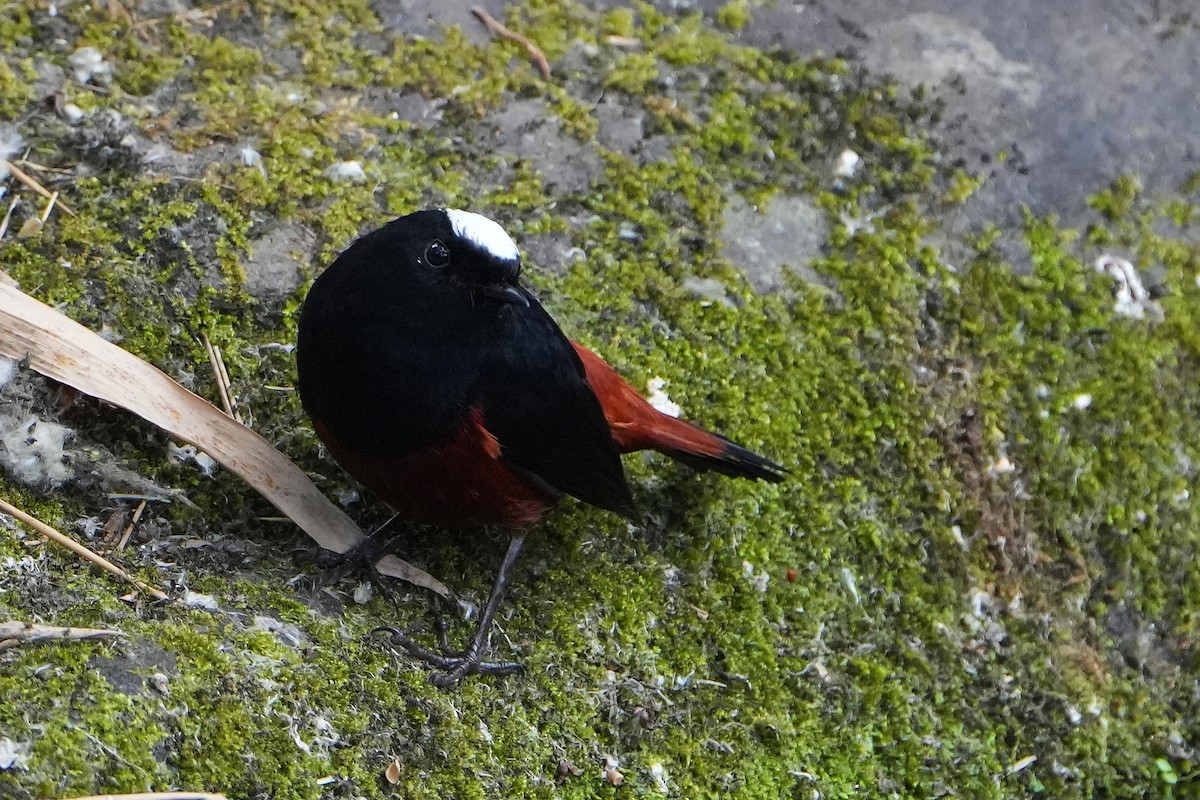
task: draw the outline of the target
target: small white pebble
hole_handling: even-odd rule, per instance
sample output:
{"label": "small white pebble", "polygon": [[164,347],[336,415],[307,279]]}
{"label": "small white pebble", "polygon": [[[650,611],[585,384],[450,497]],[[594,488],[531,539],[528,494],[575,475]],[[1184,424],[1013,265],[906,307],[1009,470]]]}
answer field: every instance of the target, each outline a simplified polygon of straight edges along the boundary
{"label": "small white pebble", "polygon": [[76,124],[83,119],[85,113],[81,107],[73,103],[65,103],[62,108],[62,114],[65,120],[71,124]]}
{"label": "small white pebble", "polygon": [[240,150],[239,154],[242,164],[247,167],[251,167],[260,166],[262,161],[262,156],[254,147],[247,145]]}
{"label": "small white pebble", "polygon": [[1000,475],[1009,474],[1016,471],[1016,465],[1005,455],[1001,455],[989,466],[989,472],[993,475]]}
{"label": "small white pebble", "polygon": [[858,153],[850,149],[845,149],[838,157],[835,172],[836,176],[847,178],[853,177],[856,173],[861,163],[861,158]]}
{"label": "small white pebble", "polygon": [[669,416],[678,418],[682,412],[681,406],[674,402],[665,391],[666,380],[660,377],[654,377],[649,380],[647,385],[649,394],[647,399],[651,406],[660,412]]}
{"label": "small white pebble", "polygon": [[1092,405],[1092,395],[1085,393],[1074,396],[1072,403],[1073,408],[1077,410],[1086,410]]}

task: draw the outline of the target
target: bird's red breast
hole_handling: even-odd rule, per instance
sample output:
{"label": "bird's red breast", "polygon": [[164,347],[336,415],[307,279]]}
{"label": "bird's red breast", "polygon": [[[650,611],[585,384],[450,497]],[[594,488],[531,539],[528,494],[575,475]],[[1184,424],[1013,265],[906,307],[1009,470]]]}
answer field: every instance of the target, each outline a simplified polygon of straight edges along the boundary
{"label": "bird's red breast", "polygon": [[534,486],[501,458],[501,445],[485,426],[482,408],[476,407],[468,411],[466,423],[446,441],[411,453],[367,454],[344,446],[320,420],[314,420],[314,429],[333,457],[344,469],[391,506],[405,520],[448,527],[496,524],[520,528],[538,521],[557,501],[558,497]]}

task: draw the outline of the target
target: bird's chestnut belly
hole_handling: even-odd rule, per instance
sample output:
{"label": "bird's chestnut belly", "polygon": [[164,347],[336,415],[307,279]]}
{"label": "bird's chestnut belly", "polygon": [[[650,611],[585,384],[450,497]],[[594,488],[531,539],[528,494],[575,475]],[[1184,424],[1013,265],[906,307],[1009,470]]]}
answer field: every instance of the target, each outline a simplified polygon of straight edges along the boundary
{"label": "bird's chestnut belly", "polygon": [[366,453],[344,446],[333,431],[314,418],[314,429],[330,453],[344,470],[386,502],[404,519],[415,522],[450,527],[496,524],[519,528],[537,522],[558,500],[523,478],[501,458],[499,444],[483,426],[480,410],[473,409],[466,424],[447,441],[413,453]]}

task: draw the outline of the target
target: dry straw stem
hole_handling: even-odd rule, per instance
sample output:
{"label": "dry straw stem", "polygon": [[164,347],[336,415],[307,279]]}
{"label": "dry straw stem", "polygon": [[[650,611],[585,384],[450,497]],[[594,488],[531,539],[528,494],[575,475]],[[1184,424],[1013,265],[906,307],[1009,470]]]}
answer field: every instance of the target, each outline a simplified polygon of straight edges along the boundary
{"label": "dry straw stem", "polygon": [[[49,200],[53,197],[54,193],[47,189],[38,181],[11,162],[6,160],[5,163],[12,176],[43,197]],[[62,202],[57,202],[57,207],[70,216],[75,216],[75,212]]]}
{"label": "dry straw stem", "polygon": [[231,385],[231,381],[220,350],[210,342],[208,337],[204,334],[202,341],[212,367],[225,413],[239,422],[245,423],[237,409]]}
{"label": "dry straw stem", "polygon": [[81,641],[111,638],[124,635],[117,631],[102,629],[51,626],[17,621],[0,623],[0,651],[23,644],[39,643],[45,641]]}
{"label": "dry straw stem", "polygon": [[131,516],[130,520],[123,533],[116,548],[119,551],[124,549],[147,506],[148,500],[142,499]]}
{"label": "dry straw stem", "polygon": [[150,586],[135,578],[124,570],[88,548],[4,500],[0,498],[0,511],[13,517],[24,524],[32,528],[40,535],[70,550],[85,559],[118,577],[129,582],[141,590],[160,600],[168,599],[168,595],[159,589]]}
{"label": "dry straw stem", "polygon": [[[157,368],[104,339],[55,310],[11,286],[0,284],[0,355],[27,362],[31,368],[48,377],[137,414],[172,435],[199,447],[248,483],[327,550],[344,554],[366,540],[361,530],[314,486],[304,472],[262,437],[178,384]],[[375,563],[377,571],[449,597],[449,590],[429,574],[389,554]]]}

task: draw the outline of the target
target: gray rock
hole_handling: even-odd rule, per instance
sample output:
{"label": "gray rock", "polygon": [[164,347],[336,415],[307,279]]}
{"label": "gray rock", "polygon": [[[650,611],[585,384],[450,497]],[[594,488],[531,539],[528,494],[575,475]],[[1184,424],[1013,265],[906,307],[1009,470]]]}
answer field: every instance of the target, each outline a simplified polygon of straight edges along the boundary
{"label": "gray rock", "polygon": [[246,277],[246,289],[254,297],[265,300],[277,300],[291,293],[300,285],[301,275],[298,265],[310,258],[316,238],[308,229],[296,224],[286,224],[272,230],[251,243],[249,253],[243,264]]}
{"label": "gray rock", "polygon": [[471,41],[480,44],[491,40],[487,30],[470,12],[474,6],[483,6],[494,18],[503,19],[504,4],[495,0],[484,2],[477,0],[375,0],[373,8],[388,29],[395,33],[433,37],[439,35],[442,28],[452,25],[459,25]]}
{"label": "gray rock", "polygon": [[[1019,230],[1022,205],[1040,214],[1055,213],[1068,224],[1079,225],[1092,217],[1084,200],[1121,173],[1137,173],[1149,194],[1174,190],[1182,180],[1200,168],[1200,104],[1195,101],[1194,81],[1184,78],[1200,74],[1200,31],[1195,0],[1011,0],[1001,6],[989,0],[823,0],[819,3],[786,2],[754,4],[750,23],[739,37],[750,45],[782,48],[803,57],[841,54],[898,77],[903,84],[926,84],[946,106],[937,134],[968,169],[987,173],[989,181],[947,224],[951,237],[991,222],[1003,229]],[[654,0],[661,9],[715,13],[726,0]],[[596,0],[596,6],[617,6],[616,0]],[[1002,150],[1010,156],[1002,162],[994,157]],[[1016,238],[1004,249],[1020,250]]]}
{"label": "gray rock", "polygon": [[557,116],[541,100],[515,100],[484,120],[484,135],[489,145],[489,150],[498,155],[510,155],[532,161],[550,189],[562,194],[576,193],[587,189],[602,172],[603,166],[598,155],[595,151],[564,132]]}
{"label": "gray rock", "polygon": [[595,107],[593,113],[598,122],[597,141],[607,149],[624,154],[631,154],[641,147],[644,137],[644,112],[631,108],[625,103],[617,102],[611,98],[607,97]]}
{"label": "gray rock", "polygon": [[785,196],[775,198],[764,211],[753,206],[735,194],[724,215],[722,235],[726,256],[734,266],[744,272],[756,290],[766,292],[779,288],[783,271],[786,266],[810,283],[825,286],[830,286],[830,281],[810,267],[811,261],[821,255],[830,229],[823,212],[801,197]]}
{"label": "gray rock", "polygon": [[527,262],[543,270],[557,274],[566,272],[571,263],[584,257],[583,251],[573,246],[571,234],[563,232],[537,235],[526,235],[521,238],[521,246],[528,257]]}

